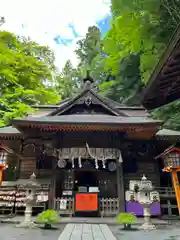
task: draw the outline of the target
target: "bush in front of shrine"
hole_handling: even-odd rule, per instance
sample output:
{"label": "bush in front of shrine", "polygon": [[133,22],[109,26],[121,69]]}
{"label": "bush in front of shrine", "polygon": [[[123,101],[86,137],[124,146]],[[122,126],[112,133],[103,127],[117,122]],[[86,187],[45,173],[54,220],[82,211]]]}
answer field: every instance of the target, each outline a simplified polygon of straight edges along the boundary
{"label": "bush in front of shrine", "polygon": [[47,229],[53,229],[52,225],[54,224],[58,224],[60,221],[60,217],[56,211],[51,209],[47,209],[49,210],[46,210],[41,213],[37,216],[37,221],[35,221],[39,224],[43,224],[44,227],[42,228]]}
{"label": "bush in front of shrine", "polygon": [[119,224],[123,224],[124,226],[124,230],[129,230],[133,229],[131,227],[131,225],[135,223],[137,219],[136,216],[130,213],[120,213],[117,217],[116,222]]}

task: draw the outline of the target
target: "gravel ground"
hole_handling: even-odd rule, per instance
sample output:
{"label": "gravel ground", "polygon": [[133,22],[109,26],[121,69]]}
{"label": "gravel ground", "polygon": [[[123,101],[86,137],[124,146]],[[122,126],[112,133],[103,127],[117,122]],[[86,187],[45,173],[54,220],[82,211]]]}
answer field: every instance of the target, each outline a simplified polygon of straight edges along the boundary
{"label": "gravel ground", "polygon": [[162,226],[155,230],[149,232],[141,231],[143,230],[133,231],[129,231],[129,232],[121,230],[120,227],[116,226],[109,226],[109,227],[118,240],[180,240],[180,226],[175,227],[171,226]]}
{"label": "gravel ground", "polygon": [[51,240],[58,240],[58,238],[63,230],[65,226],[66,225],[61,224],[58,230],[52,230],[34,229],[30,229],[16,228],[15,225],[7,224],[9,225],[4,224],[0,224],[0,240]]}

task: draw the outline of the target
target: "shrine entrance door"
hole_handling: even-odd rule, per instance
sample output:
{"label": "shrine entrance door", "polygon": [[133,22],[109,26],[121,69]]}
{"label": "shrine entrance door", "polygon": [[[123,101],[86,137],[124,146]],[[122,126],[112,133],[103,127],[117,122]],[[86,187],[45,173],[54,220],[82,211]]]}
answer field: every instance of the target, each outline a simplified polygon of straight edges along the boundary
{"label": "shrine entrance door", "polygon": [[[78,170],[74,172],[74,182],[75,202],[75,216],[82,217],[95,217],[99,215],[99,211],[98,207],[99,197],[98,199],[99,193],[98,195],[99,190],[98,186],[99,184],[98,175],[98,171],[94,170],[85,170],[81,169],[83,170]],[[82,210],[78,211],[78,209],[76,212],[76,207],[82,205],[83,205]],[[87,209],[86,211],[86,205],[85,201],[88,201],[87,205]],[[97,204],[97,209],[93,207]],[[92,206],[92,210],[91,212],[90,206],[91,204]],[[82,203],[80,202],[78,203],[77,201],[81,201],[82,198]],[[84,206],[84,211],[83,209]]]}

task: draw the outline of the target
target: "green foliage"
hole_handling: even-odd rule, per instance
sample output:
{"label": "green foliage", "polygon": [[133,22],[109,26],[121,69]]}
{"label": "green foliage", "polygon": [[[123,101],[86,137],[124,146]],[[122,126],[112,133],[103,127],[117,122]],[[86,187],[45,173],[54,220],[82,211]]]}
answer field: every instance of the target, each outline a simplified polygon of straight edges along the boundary
{"label": "green foliage", "polygon": [[37,43],[33,42],[29,39],[19,37],[9,32],[1,31],[0,34],[0,103],[0,120],[1,118],[0,126],[8,123],[10,118],[21,117],[27,114],[31,110],[30,105],[35,104],[55,103],[60,100],[53,85],[52,73],[51,72],[54,68],[53,62],[54,58],[53,54],[47,47],[39,46]]}
{"label": "green foliage", "polygon": [[79,74],[77,69],[73,68],[72,64],[71,63],[69,59],[65,64],[64,68],[62,69],[61,73],[56,76],[56,88],[61,94],[62,99],[65,99],[71,97],[78,92],[78,90],[80,87],[80,74]]}
{"label": "green foliage", "polygon": [[97,26],[93,26],[88,28],[88,31],[85,38],[81,40],[79,40],[77,44],[77,48],[75,51],[80,61],[80,63],[79,65],[87,68],[87,69],[91,68],[92,63],[94,59],[99,53],[101,49],[101,40],[100,42],[101,34],[99,28],[95,27]]}
{"label": "green foliage", "polygon": [[152,116],[156,119],[160,119],[163,120],[164,124],[164,128],[167,128],[176,130],[180,130],[180,116],[179,112],[180,106],[180,100],[178,100],[176,101],[171,103],[157,109],[151,112]]}
{"label": "green foliage", "polygon": [[[111,28],[107,33],[104,39],[101,39],[101,34],[99,29],[95,26],[89,27],[86,36],[77,43],[77,47],[75,51],[79,61],[77,67],[73,67],[70,61],[67,61],[61,72],[57,72],[54,65],[54,55],[50,49],[39,45],[29,39],[19,37],[4,31],[0,32],[0,126],[9,123],[9,119],[17,117],[22,117],[33,110],[29,107],[34,104],[52,104],[75,95],[81,90],[82,84],[82,80],[86,75],[89,69],[90,75],[94,78],[100,90],[100,94],[126,105],[139,105],[142,92],[153,70],[156,65],[180,19],[180,2],[177,0],[129,0],[125,1],[121,0],[111,0],[112,19],[111,24]],[[179,100],[169,105],[156,110],[151,113],[153,117],[165,121],[165,127],[180,130],[179,113]],[[52,79],[52,71],[54,76]]]}
{"label": "green foliage", "polygon": [[49,209],[44,211],[38,215],[36,223],[37,222],[39,224],[49,224],[47,225],[58,224],[60,221],[60,217],[55,210]]}
{"label": "green foliage", "polygon": [[136,216],[130,213],[121,213],[117,216],[116,221],[118,224],[126,224],[130,225],[135,223],[137,219]]}
{"label": "green foliage", "polygon": [[156,36],[157,33],[156,30],[158,24],[158,20],[154,19],[149,12],[142,12],[138,10],[137,12],[133,11],[130,8],[129,11],[121,12],[121,15],[117,17],[113,20],[112,28],[105,37],[104,44],[105,49],[109,55],[109,58],[106,59],[106,63],[107,67],[112,69],[113,74],[117,74],[119,70],[119,65],[122,60],[130,54],[135,54],[140,53],[140,68],[142,81],[146,82],[149,77],[150,73],[157,62],[160,55],[165,46],[164,43],[158,42],[157,43]]}
{"label": "green foliage", "polygon": [[103,82],[107,75],[107,71],[105,70],[103,60],[105,56],[105,52],[103,50],[100,31],[96,26],[91,26],[93,27],[89,27],[86,36],[82,39],[77,42],[77,47],[75,52],[79,60],[78,67],[74,68],[69,59],[65,64],[60,74],[57,74],[56,79],[56,83],[58,91],[60,92],[63,99],[71,97],[75,94],[81,89],[82,85],[82,79],[86,76],[88,71],[90,71],[90,75],[97,81],[97,85]]}
{"label": "green foliage", "polygon": [[[104,49],[108,56],[104,61],[106,69],[111,69],[111,73],[115,78],[115,84],[113,84],[108,93],[117,100],[124,103],[132,105],[136,99],[136,104],[140,98],[141,93],[153,70],[165,49],[167,44],[178,24],[180,19],[180,2],[175,0],[166,1],[154,0],[129,0],[125,1],[121,0],[111,0],[111,6],[113,17],[110,31],[107,33],[103,42]],[[166,106],[156,110],[151,113],[154,118],[163,120],[165,122],[164,127],[180,130],[179,115],[179,100]],[[132,56],[139,56],[139,64],[136,58],[132,59]],[[134,77],[129,77],[129,73],[134,73]],[[131,66],[129,69],[129,62],[131,62]]]}

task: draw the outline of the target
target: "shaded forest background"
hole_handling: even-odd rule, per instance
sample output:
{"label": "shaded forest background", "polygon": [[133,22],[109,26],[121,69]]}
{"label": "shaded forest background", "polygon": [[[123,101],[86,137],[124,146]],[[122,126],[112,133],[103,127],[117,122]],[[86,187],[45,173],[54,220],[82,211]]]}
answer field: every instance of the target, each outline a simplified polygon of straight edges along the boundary
{"label": "shaded forest background", "polygon": [[[48,47],[39,45],[29,39],[0,30],[0,126],[8,125],[10,119],[16,117],[21,117],[32,111],[31,105],[38,104],[53,104],[70,97],[74,95],[80,91],[82,80],[88,69],[99,87],[100,94],[127,105],[140,105],[140,99],[144,88],[155,66],[159,60],[180,20],[180,0],[111,0],[111,13],[112,11],[111,28],[102,40],[100,30],[95,26],[90,26],[85,37],[78,42],[75,52],[79,60],[77,67],[73,67],[70,60],[68,60],[61,71],[58,71],[54,64],[54,54]],[[165,127],[180,130],[180,101],[176,101],[166,106],[151,112],[153,117],[164,120]]]}

